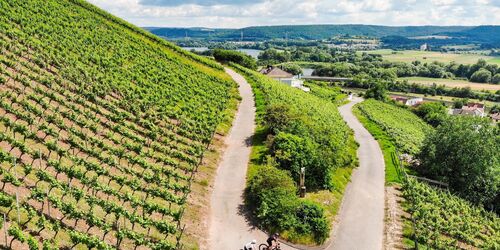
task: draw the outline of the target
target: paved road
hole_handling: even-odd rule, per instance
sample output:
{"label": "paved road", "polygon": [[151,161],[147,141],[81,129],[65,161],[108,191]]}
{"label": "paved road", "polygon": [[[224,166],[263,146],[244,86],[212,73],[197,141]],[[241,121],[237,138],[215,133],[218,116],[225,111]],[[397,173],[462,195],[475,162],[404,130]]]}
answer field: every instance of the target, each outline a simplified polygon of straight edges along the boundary
{"label": "paved road", "polygon": [[240,211],[244,203],[243,196],[245,185],[247,169],[251,147],[247,142],[254,132],[255,126],[255,111],[253,95],[251,88],[244,78],[230,69],[225,70],[239,85],[239,91],[242,98],[240,105],[231,130],[226,140],[227,148],[219,165],[216,176],[213,193],[211,199],[211,212],[209,249],[221,249],[234,250],[241,249],[245,243],[253,239],[257,239],[259,243],[265,242],[266,236],[263,232],[252,228]]}
{"label": "paved road", "polygon": [[[251,88],[244,78],[230,69],[225,70],[239,85],[239,91],[242,99],[231,130],[226,140],[227,147],[218,168],[211,200],[211,210],[209,236],[209,246],[202,246],[202,249],[241,249],[246,242],[256,238],[259,243],[265,242],[266,234],[258,229],[252,227],[241,212],[244,203],[243,196],[245,185],[247,169],[251,147],[247,142],[254,132],[255,126],[255,110],[253,96]],[[356,139],[361,145],[358,152],[360,162],[360,166],[354,171],[351,182],[347,188],[339,216],[339,224],[334,227],[335,238],[323,247],[315,247],[310,249],[382,249],[384,206],[384,161],[377,142],[373,138],[360,124],[350,111],[352,106],[361,99],[354,99],[354,101],[340,108],[341,113],[351,128],[355,131]],[[282,244],[282,250],[295,249],[301,249],[302,247],[293,248]]]}
{"label": "paved road", "polygon": [[333,244],[327,249],[340,249],[344,250],[355,249],[361,249],[365,250],[374,249],[378,250],[382,249],[383,244],[384,218],[384,203],[385,166],[382,152],[377,141],[371,135],[362,125],[353,114],[351,110],[353,105],[361,101],[361,98],[354,97],[353,101],[339,108],[341,114],[346,122],[354,131],[356,140],[360,145],[358,152],[360,166],[354,170],[351,181],[347,187],[338,217],[339,224],[334,228],[334,233]]}

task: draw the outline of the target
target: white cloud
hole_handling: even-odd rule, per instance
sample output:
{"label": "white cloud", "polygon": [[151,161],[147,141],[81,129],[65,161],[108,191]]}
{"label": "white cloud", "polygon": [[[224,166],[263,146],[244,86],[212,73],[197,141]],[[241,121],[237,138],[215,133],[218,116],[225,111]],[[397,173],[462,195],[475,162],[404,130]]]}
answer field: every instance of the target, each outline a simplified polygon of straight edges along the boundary
{"label": "white cloud", "polygon": [[186,1],[148,0],[91,0],[89,1],[104,9],[139,26],[190,27],[217,27],[232,28],[261,25],[302,24],[327,23],[332,24],[359,23],[397,26],[410,25],[480,25],[485,24],[500,25],[500,0],[265,0],[255,1],[239,0],[235,1],[221,0],[192,0]]}

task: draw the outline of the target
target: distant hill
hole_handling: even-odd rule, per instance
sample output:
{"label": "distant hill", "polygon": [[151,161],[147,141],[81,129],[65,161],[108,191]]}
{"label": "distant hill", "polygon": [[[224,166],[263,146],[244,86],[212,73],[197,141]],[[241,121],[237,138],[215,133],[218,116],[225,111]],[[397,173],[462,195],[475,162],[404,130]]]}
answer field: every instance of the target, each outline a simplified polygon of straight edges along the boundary
{"label": "distant hill", "polygon": [[[426,42],[436,46],[440,46],[448,44],[460,44],[475,43],[483,45],[486,47],[500,47],[500,26],[388,26],[347,24],[349,25],[295,25],[273,26],[259,26],[236,29],[183,28],[172,28],[150,27],[144,28],[147,30],[159,36],[172,40],[181,39],[186,37],[198,39],[207,39],[215,41],[235,41],[240,40],[242,35],[244,41],[259,41],[275,39],[282,39],[286,37],[296,40],[319,40],[341,35],[360,36],[366,36],[378,38],[387,38],[389,47],[393,45],[398,47],[417,46]],[[451,36],[447,40],[430,37],[427,39],[403,39],[405,38],[434,36],[439,35]]]}
{"label": "distant hill", "polygon": [[271,26],[258,26],[239,29],[218,29],[196,28],[168,28],[152,27],[144,28],[155,34],[173,39],[178,38],[184,38],[186,35],[191,38],[207,38],[210,36],[215,39],[240,39],[242,31],[245,40],[262,40],[284,38],[288,35],[289,39],[305,39],[310,40],[325,39],[340,35],[358,35],[376,37],[380,37],[396,35],[408,37],[417,36],[423,36],[444,33],[462,32],[472,28],[464,26],[404,26],[396,27],[390,26],[362,25],[315,25]]}

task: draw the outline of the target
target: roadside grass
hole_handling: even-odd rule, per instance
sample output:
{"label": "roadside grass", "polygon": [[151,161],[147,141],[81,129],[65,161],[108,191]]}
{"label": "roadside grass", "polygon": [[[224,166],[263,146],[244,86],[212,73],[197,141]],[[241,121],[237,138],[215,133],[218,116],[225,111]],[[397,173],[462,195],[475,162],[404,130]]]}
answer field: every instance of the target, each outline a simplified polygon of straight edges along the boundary
{"label": "roadside grass", "polygon": [[392,138],[384,131],[377,125],[362,114],[357,105],[354,105],[353,112],[358,119],[362,124],[378,142],[382,151],[384,157],[385,167],[385,179],[386,185],[389,185],[402,182],[398,174],[397,170],[394,156],[396,151]]}

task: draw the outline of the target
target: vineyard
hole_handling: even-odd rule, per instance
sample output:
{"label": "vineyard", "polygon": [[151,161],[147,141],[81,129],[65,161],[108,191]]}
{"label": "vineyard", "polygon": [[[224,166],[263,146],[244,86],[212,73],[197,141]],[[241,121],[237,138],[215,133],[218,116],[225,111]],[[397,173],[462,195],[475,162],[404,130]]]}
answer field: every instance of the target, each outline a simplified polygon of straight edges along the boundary
{"label": "vineyard", "polygon": [[357,105],[362,114],[382,128],[385,131],[392,137],[397,147],[405,153],[414,154],[418,152],[426,136],[431,130],[432,128],[421,119],[410,111],[396,106],[371,99],[369,99]]}
{"label": "vineyard", "polygon": [[[418,242],[431,249],[471,249],[474,247],[481,249],[500,249],[500,218],[494,213],[485,211],[483,208],[476,207],[464,200],[445,191],[434,188],[410,178],[404,183],[403,190],[403,195],[406,200],[404,203],[404,209],[411,214],[414,221],[415,230],[409,234],[415,234]],[[406,236],[413,238],[411,235]]]}
{"label": "vineyard", "polygon": [[66,248],[89,249],[176,249],[183,234],[182,220],[193,177],[218,126],[226,117],[225,111],[234,96],[235,84],[221,71],[221,67],[211,61],[186,52],[80,0],[12,1],[0,0],[0,186],[0,219],[3,230],[0,245],[16,249],[55,249]]}

